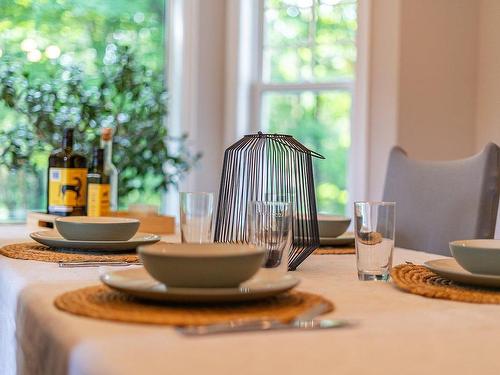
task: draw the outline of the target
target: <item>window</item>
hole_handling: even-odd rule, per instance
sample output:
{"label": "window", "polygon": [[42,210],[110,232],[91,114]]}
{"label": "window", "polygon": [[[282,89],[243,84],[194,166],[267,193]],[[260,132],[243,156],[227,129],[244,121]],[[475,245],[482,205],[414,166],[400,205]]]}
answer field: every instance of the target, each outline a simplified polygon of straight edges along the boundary
{"label": "window", "polygon": [[348,199],[347,186],[348,164],[348,154],[351,143],[350,123],[356,54],[357,7],[356,0],[261,0],[260,7],[259,69],[257,82],[254,86],[255,112],[259,114],[258,120],[261,129],[270,132],[291,134],[311,149],[323,155],[327,160],[314,160],[314,166],[318,211],[333,214],[344,214]]}
{"label": "window", "polygon": [[[49,77],[52,70],[59,66],[77,65],[90,76],[102,70],[104,66],[116,63],[119,45],[126,45],[133,48],[135,58],[154,73],[161,75],[165,64],[164,52],[165,18],[166,0],[115,0],[111,1],[93,0],[13,0],[1,3],[0,12],[0,63],[5,62],[22,65],[29,74],[36,77]],[[29,170],[22,168],[14,172],[0,164],[0,221],[16,221],[23,220],[27,209],[45,209],[46,169],[49,150],[39,150],[29,156],[29,160],[18,160],[22,163],[29,164]],[[2,102],[0,106],[0,131],[16,127],[20,129],[30,120],[19,116]],[[142,202],[159,204],[160,193],[153,191],[150,195],[146,195]],[[20,148],[27,147],[28,141],[19,143]],[[134,199],[133,195],[128,195],[125,204]],[[2,91],[2,95],[9,93]]]}

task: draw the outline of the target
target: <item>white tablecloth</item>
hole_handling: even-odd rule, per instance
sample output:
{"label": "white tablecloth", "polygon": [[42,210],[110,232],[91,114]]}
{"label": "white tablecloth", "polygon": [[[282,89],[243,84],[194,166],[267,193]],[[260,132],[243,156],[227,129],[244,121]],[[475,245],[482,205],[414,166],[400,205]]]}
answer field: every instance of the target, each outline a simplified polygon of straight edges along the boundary
{"label": "white tablecloth", "polygon": [[[310,257],[295,273],[303,280],[299,289],[321,294],[334,302],[337,308],[329,316],[357,320],[358,326],[349,329],[303,332],[292,331],[223,335],[207,337],[184,337],[168,327],[115,323],[74,316],[54,309],[53,300],[59,293],[98,283],[99,268],[59,269],[57,264],[9,259],[0,256],[0,375],[15,374],[16,361],[19,374],[84,374],[88,375],[139,374],[288,374],[292,375],[323,374],[500,374],[500,306],[472,304],[430,299],[402,292],[390,284],[358,281],[355,269],[355,258],[351,255],[323,255]],[[400,249],[395,249],[395,264],[407,261],[418,263],[436,257],[435,255]],[[26,239],[26,227],[0,227],[0,243],[8,243]]]}

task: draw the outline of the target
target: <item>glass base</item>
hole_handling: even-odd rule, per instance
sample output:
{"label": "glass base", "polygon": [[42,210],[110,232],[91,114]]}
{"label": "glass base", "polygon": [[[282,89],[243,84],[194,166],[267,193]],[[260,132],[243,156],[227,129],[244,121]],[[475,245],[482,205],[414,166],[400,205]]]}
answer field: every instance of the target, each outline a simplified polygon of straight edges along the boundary
{"label": "glass base", "polygon": [[365,273],[361,271],[358,271],[358,279],[361,281],[382,281],[386,282],[390,280],[390,275],[389,273],[377,274],[373,274]]}

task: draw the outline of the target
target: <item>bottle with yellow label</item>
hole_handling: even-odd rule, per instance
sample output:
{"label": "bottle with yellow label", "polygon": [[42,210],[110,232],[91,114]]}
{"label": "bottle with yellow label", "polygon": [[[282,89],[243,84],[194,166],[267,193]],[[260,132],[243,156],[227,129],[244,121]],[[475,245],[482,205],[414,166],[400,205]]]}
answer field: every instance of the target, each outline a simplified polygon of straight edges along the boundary
{"label": "bottle with yellow label", "polygon": [[74,128],[66,128],[63,134],[62,147],[51,154],[49,158],[47,198],[47,213],[63,216],[80,216],[86,214],[86,208],[87,168],[87,161],[84,156],[73,151]]}
{"label": "bottle with yellow label", "polygon": [[104,216],[108,215],[110,208],[110,178],[104,169],[104,151],[101,147],[94,150],[92,164],[87,177],[88,185],[88,189],[87,212],[88,216]]}

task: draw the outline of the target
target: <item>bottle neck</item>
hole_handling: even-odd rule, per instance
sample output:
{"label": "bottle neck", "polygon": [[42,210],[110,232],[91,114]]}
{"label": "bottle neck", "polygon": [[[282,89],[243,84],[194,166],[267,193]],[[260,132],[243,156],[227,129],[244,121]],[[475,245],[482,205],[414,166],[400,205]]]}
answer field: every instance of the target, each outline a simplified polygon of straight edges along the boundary
{"label": "bottle neck", "polygon": [[112,140],[101,140],[101,146],[104,150],[104,164],[107,165],[111,165],[112,163]]}
{"label": "bottle neck", "polygon": [[103,173],[104,169],[103,161],[101,160],[94,160],[92,164],[92,166],[91,171],[94,172],[99,173]]}
{"label": "bottle neck", "polygon": [[65,134],[62,140],[62,148],[66,150],[67,149],[72,149],[73,147],[73,135],[70,133],[66,134]]}
{"label": "bottle neck", "polygon": [[94,151],[94,153],[92,162],[92,166],[91,171],[99,173],[103,173],[104,169],[104,154],[102,149],[98,149]]}

